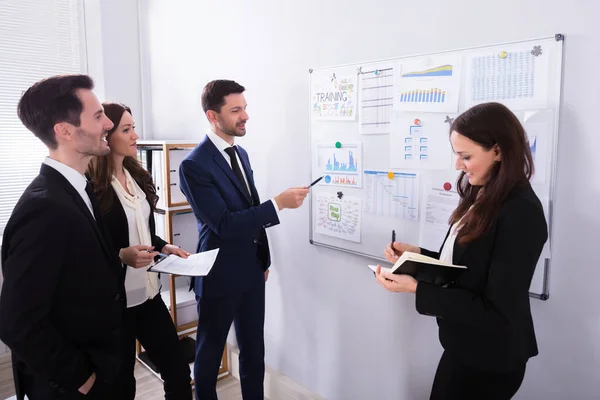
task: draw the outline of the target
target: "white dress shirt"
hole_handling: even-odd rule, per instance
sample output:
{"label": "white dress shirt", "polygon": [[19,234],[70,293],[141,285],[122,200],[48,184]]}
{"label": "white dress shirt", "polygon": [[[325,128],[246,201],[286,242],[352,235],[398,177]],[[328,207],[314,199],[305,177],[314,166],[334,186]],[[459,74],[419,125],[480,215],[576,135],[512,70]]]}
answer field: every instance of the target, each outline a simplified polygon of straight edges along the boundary
{"label": "white dress shirt", "polygon": [[43,163],[53,168],[61,174],[62,174],[81,196],[88,208],[93,218],[95,219],[91,201],[85,189],[88,180],[84,176],[74,169],[60,162],[49,157],[46,157]]}
{"label": "white dress shirt", "polygon": [[[210,129],[207,132],[207,136],[219,151],[225,159],[229,166],[231,167],[231,160],[229,156],[224,150],[232,146],[230,144],[221,138],[215,133]],[[247,187],[248,187],[248,192],[252,193],[249,185],[247,176],[240,159],[236,150],[235,154]],[[279,208],[276,203],[274,198],[271,198],[272,203],[276,212],[279,213]]]}

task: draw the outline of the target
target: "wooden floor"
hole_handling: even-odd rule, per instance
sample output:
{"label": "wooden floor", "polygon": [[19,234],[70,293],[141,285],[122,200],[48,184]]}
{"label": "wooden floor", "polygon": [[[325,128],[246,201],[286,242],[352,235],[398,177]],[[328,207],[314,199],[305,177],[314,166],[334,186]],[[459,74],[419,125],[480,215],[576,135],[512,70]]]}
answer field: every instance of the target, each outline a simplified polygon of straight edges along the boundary
{"label": "wooden floor", "polygon": [[[161,381],[145,367],[138,362],[135,368],[135,375],[137,383],[136,399],[145,400],[155,400],[164,399],[164,393]],[[242,400],[241,390],[239,382],[236,378],[230,376],[217,382],[217,392],[220,400]]]}
{"label": "wooden floor", "polygon": [[[153,400],[164,399],[164,392],[162,386],[162,382],[146,368],[137,363],[135,369],[135,374],[137,382],[137,392],[136,399],[143,400]],[[0,356],[0,399],[5,399],[14,395],[14,388],[12,380],[12,369],[9,356]],[[240,384],[236,378],[230,376],[219,381],[217,385],[218,396],[220,400],[242,400]]]}
{"label": "wooden floor", "polygon": [[0,399],[5,399],[13,395],[14,395],[14,388],[13,381],[12,366],[10,356],[6,355],[2,355],[0,358]]}

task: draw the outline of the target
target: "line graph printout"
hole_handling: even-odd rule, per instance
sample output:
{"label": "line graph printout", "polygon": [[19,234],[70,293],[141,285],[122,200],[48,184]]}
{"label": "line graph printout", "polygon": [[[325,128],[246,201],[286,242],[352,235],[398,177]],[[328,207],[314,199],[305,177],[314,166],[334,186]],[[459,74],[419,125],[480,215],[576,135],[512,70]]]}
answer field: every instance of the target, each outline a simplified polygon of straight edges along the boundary
{"label": "line graph printout", "polygon": [[397,83],[396,88],[396,96],[394,106],[397,111],[438,112],[447,112],[456,113],[458,109],[461,76],[462,58],[457,56],[430,56],[402,62],[401,67],[401,73],[396,74]]}
{"label": "line graph printout", "polygon": [[337,194],[320,193],[316,195],[316,210],[315,233],[326,235],[342,239],[359,243],[361,242],[361,223],[362,209],[361,198]]}
{"label": "line graph printout", "polygon": [[418,221],[419,199],[419,178],[417,173],[406,173],[370,170],[364,170],[365,190],[365,214],[402,219],[415,222]]}
{"label": "line graph printout", "polygon": [[393,65],[375,65],[363,66],[359,75],[359,122],[360,134],[368,135],[373,134],[389,134],[391,130],[392,119],[393,115],[394,85],[394,69]]}

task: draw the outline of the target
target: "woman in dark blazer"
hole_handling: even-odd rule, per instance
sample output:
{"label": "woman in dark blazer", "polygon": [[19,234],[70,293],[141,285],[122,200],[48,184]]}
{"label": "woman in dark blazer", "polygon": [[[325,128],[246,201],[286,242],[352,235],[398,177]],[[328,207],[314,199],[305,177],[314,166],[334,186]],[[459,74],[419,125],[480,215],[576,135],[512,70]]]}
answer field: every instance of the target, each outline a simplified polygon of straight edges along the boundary
{"label": "woman in dark blazer", "polygon": [[459,205],[450,218],[451,227],[439,252],[434,252],[404,243],[389,244],[384,254],[389,262],[395,262],[404,251],[416,252],[458,265],[464,265],[468,268],[453,282],[444,287],[417,281],[409,275],[393,275],[378,268],[377,279],[384,288],[392,292],[408,292],[416,294],[416,308],[419,313],[437,317],[440,341],[444,349],[433,383],[431,399],[510,399],[518,390],[523,380],[527,359],[538,354],[538,350],[530,308],[529,289],[536,265],[548,236],[546,222],[541,204],[529,182],[534,170],[532,157],[524,129],[515,115],[506,107],[497,103],[485,103],[467,110],[454,121],[450,130],[450,140],[457,157],[456,168],[462,171],[457,182],[457,190],[461,198]]}
{"label": "woman in dark blazer", "polygon": [[90,165],[88,173],[92,180],[100,205],[106,230],[118,252],[123,265],[127,306],[125,322],[126,352],[126,361],[123,372],[124,379],[127,383],[129,399],[134,399],[136,390],[134,374],[135,354],[135,339],[139,340],[153,362],[158,368],[164,381],[165,399],[191,399],[191,386],[190,371],[179,342],[177,333],[167,308],[160,295],[160,282],[156,273],[146,272],[158,252],[186,257],[190,254],[166,242],[155,234],[154,212],[158,198],[151,176],[138,162],[136,145],[137,135],[130,109],[124,105],[113,103],[103,103],[104,112],[115,125],[108,133],[107,140],[111,151],[109,155],[96,158]]}

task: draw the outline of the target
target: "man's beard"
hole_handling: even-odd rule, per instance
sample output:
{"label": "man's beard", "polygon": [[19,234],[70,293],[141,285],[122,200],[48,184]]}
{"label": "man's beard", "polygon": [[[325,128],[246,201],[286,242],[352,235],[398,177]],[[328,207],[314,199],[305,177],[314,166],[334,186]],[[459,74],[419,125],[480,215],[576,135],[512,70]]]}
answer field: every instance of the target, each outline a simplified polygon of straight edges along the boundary
{"label": "man's beard", "polygon": [[107,136],[107,131],[103,132],[100,142],[98,143],[96,138],[92,135],[80,128],[77,128],[77,134],[79,138],[84,139],[85,143],[81,146],[78,146],[81,153],[93,156],[104,156],[110,154],[110,149],[108,145],[104,146],[104,140]]}
{"label": "man's beard", "polygon": [[238,129],[238,126],[236,125],[235,124],[232,128],[224,129],[223,130],[224,133],[230,136],[237,137],[243,137],[245,134],[245,126],[244,129],[241,133]]}

